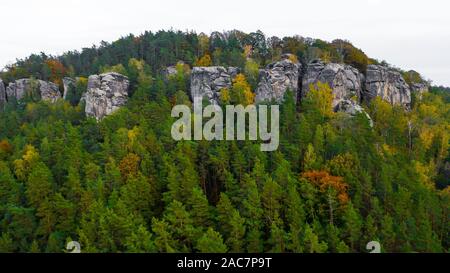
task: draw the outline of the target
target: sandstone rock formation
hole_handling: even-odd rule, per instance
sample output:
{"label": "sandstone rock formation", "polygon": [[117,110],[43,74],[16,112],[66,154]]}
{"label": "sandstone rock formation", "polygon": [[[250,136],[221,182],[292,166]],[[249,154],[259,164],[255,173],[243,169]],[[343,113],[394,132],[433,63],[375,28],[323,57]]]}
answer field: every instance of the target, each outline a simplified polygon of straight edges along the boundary
{"label": "sandstone rock formation", "polygon": [[366,74],[365,88],[363,91],[363,98],[365,101],[369,101],[377,96],[393,105],[401,105],[408,109],[411,103],[411,92],[410,88],[399,72],[393,70],[383,66],[377,65],[369,65]]}
{"label": "sandstone rock formation", "polygon": [[58,99],[61,98],[61,94],[57,85],[53,83],[39,80],[39,86],[41,98],[42,100],[54,102]]}
{"label": "sandstone rock formation", "polygon": [[351,98],[355,98],[360,99],[364,81],[364,75],[360,73],[357,69],[349,65],[333,63],[328,63],[326,64],[320,61],[314,61],[308,64],[306,72],[303,78],[302,87],[302,95],[306,95],[309,90],[310,84],[316,84],[319,82],[327,83],[332,88],[334,97],[333,106],[334,107],[342,100],[347,100]]}
{"label": "sandstone rock formation", "polygon": [[366,111],[355,101],[350,99],[344,99],[342,100],[341,100],[335,105],[334,110],[336,112],[342,112],[347,114],[351,116],[356,116],[356,115],[361,113],[366,116],[368,120],[371,127],[373,127],[373,121]]}
{"label": "sandstone rock formation", "polygon": [[88,80],[87,91],[85,94],[85,115],[94,117],[99,120],[111,114],[122,106],[125,105],[128,99],[128,95],[129,81],[127,77],[118,73],[112,72],[99,75],[91,75]]}
{"label": "sandstone rock formation", "polygon": [[0,81],[0,108],[1,110],[6,102],[6,92],[4,84],[1,78]]}
{"label": "sandstone rock formation", "polygon": [[176,66],[171,66],[167,67],[167,68],[163,70],[163,74],[165,78],[168,78],[176,75],[177,74],[177,70]]}
{"label": "sandstone rock formation", "polygon": [[63,80],[63,87],[64,89],[63,94],[63,98],[66,99],[68,92],[70,88],[74,88],[76,83],[76,80],[72,78],[66,77],[64,77]]}
{"label": "sandstone rock formation", "polygon": [[199,97],[204,98],[206,97],[212,104],[218,104],[220,97],[220,91],[225,88],[231,88],[232,83],[232,79],[237,73],[239,69],[232,67],[226,68],[218,66],[214,66],[210,67],[194,67],[191,74],[191,81],[190,92],[192,100]]}
{"label": "sandstone rock formation", "polygon": [[301,73],[301,64],[292,62],[289,54],[282,55],[282,60],[268,65],[265,69],[260,70],[259,77],[259,83],[255,93],[256,93],[255,100],[256,103],[266,101],[274,100],[279,102],[283,100],[285,92],[289,89],[293,92],[295,98],[297,97],[299,88],[299,80]]}
{"label": "sandstone rock formation", "polygon": [[429,91],[429,85],[426,83],[414,83],[410,85],[411,91],[413,93],[415,93],[417,98],[421,99],[424,93],[430,92]]}
{"label": "sandstone rock formation", "polygon": [[28,79],[20,79],[10,83],[6,89],[7,99],[14,98],[17,100],[23,99],[27,94],[31,96],[36,99],[40,98],[42,100],[54,102],[61,97],[61,95],[57,85],[53,83],[40,80],[35,80],[26,78]]}

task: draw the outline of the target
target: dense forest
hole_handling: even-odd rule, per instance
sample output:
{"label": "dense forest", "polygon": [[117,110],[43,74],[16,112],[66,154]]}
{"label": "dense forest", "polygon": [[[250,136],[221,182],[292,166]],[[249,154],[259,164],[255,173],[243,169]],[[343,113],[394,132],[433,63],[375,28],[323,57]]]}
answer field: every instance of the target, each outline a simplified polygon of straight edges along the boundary
{"label": "dense forest", "polygon": [[[27,99],[7,103],[0,113],[0,252],[64,252],[67,241],[79,241],[83,252],[364,252],[369,241],[380,241],[383,252],[449,252],[450,166],[449,150],[450,126],[450,91],[443,87],[434,87],[420,99],[415,99],[410,111],[377,99],[364,106],[373,121],[373,127],[362,114],[354,118],[333,111],[331,88],[322,84],[297,105],[292,93],[288,92],[280,109],[280,146],[276,152],[262,153],[258,141],[174,141],[171,136],[171,126],[175,120],[170,113],[174,104],[190,104],[187,71],[194,66],[222,65],[239,67],[243,72],[230,91],[228,102],[248,104],[246,92],[255,88],[258,69],[279,58],[284,53],[293,53],[302,64],[318,58],[325,61],[351,64],[363,73],[368,64],[389,64],[370,58],[348,41],[338,40],[330,42],[302,37],[266,38],[262,32],[246,34],[236,31],[208,35],[189,32],[162,31],[155,33],[147,32],[139,36],[130,35],[116,41],[57,56],[33,55],[8,67],[0,76],[7,83],[19,78],[32,77],[61,84],[64,76],[85,78],[91,74],[113,70],[128,76],[131,84],[130,98],[126,106],[100,121],[85,116],[83,105],[78,103],[86,82],[81,80],[72,97],[52,103]],[[409,83],[424,81],[418,72],[399,70]],[[163,72],[165,67],[179,63],[176,75],[166,78]]]}

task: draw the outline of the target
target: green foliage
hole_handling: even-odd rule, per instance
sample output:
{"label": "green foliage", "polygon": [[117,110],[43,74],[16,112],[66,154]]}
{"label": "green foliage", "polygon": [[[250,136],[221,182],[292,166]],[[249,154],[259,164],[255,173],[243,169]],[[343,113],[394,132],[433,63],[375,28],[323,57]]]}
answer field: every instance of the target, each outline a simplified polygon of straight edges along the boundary
{"label": "green foliage", "polygon": [[[261,32],[246,34],[237,31],[207,35],[169,31],[125,37],[117,42],[66,54],[57,58],[73,77],[98,73],[102,69],[116,69],[129,76],[132,85],[128,105],[100,122],[85,117],[78,101],[87,84],[81,80],[69,93],[68,102],[60,101],[53,104],[29,100],[22,104],[8,105],[0,114],[0,252],[64,252],[67,240],[80,241],[83,252],[364,252],[368,241],[380,241],[383,252],[443,252],[450,248],[448,212],[450,206],[449,181],[449,91],[436,86],[407,112],[375,98],[366,109],[374,121],[372,129],[363,117],[348,118],[331,110],[332,94],[327,84],[316,84],[298,106],[293,92],[288,92],[281,107],[279,150],[273,153],[260,153],[259,143],[247,141],[174,142],[170,134],[172,122],[170,111],[173,104],[188,103],[188,67],[208,53],[213,64],[239,66],[245,74],[238,77],[228,92],[227,102],[250,104],[257,70],[286,52],[294,53],[302,63],[316,56],[325,60],[351,63],[361,69],[371,61],[359,50],[344,41],[327,42],[294,37],[265,39]],[[42,55],[33,55],[0,74],[5,81],[31,76],[45,80],[53,75],[43,64],[49,57]],[[160,75],[162,69],[179,62],[176,75],[168,79]]]}

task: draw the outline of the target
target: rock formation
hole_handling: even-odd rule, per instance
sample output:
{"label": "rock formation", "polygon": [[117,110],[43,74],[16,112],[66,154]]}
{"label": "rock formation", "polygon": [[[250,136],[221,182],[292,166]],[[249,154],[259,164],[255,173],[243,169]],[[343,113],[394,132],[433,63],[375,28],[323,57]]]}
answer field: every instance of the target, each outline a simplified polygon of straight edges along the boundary
{"label": "rock formation", "polygon": [[399,72],[393,70],[383,66],[377,65],[369,65],[367,69],[366,75],[365,88],[363,91],[363,98],[365,101],[369,101],[377,96],[388,102],[393,105],[401,105],[408,109],[411,103],[411,93],[410,88],[403,78]]}
{"label": "rock formation", "polygon": [[94,117],[99,120],[106,116],[111,114],[126,103],[128,99],[128,95],[129,81],[127,77],[118,73],[112,72],[104,74],[89,76],[87,87],[87,91],[85,94],[85,115]]}
{"label": "rock formation", "polygon": [[205,96],[212,104],[216,104],[219,102],[221,90],[225,88],[231,88],[232,82],[232,78],[237,75],[238,69],[230,66],[228,69],[218,66],[213,66],[211,67],[194,67],[191,74],[191,82],[190,91],[192,100],[198,97],[204,98]]}
{"label": "rock formation", "polygon": [[413,93],[415,93],[417,98],[421,99],[424,93],[430,92],[429,91],[429,86],[427,83],[423,83],[424,82],[420,83],[414,83],[410,85],[411,91]]}
{"label": "rock formation", "polygon": [[29,95],[36,99],[39,98],[43,100],[48,101],[54,102],[61,97],[61,95],[57,85],[53,83],[40,80],[28,79],[20,79],[10,83],[6,89],[7,99],[15,98],[17,100],[23,99],[27,95]]}
{"label": "rock formation", "polygon": [[63,94],[63,98],[66,99],[68,92],[70,88],[74,88],[76,83],[76,80],[72,78],[66,77],[64,77],[63,80],[63,87],[64,89]]}
{"label": "rock formation", "polygon": [[347,114],[351,116],[356,116],[356,115],[361,113],[366,116],[368,120],[371,127],[373,127],[373,121],[366,111],[355,101],[351,99],[343,99],[338,102],[334,107],[334,111],[337,112],[342,112]]}
{"label": "rock formation", "polygon": [[6,92],[4,84],[1,78],[0,80],[0,110],[1,110],[6,102]]}
{"label": "rock formation", "polygon": [[289,89],[293,92],[295,99],[299,90],[299,79],[301,75],[301,64],[292,62],[290,59],[290,54],[286,54],[282,56],[282,60],[268,65],[265,69],[260,70],[259,77],[259,83],[255,93],[256,93],[255,102],[258,103],[258,102],[274,100],[279,102],[283,100],[285,92]]}
{"label": "rock formation", "polygon": [[347,100],[351,98],[355,98],[360,99],[364,81],[364,76],[355,68],[349,65],[333,63],[328,63],[326,64],[320,61],[314,61],[308,64],[306,72],[303,78],[302,87],[302,95],[304,96],[309,90],[310,84],[316,84],[320,81],[329,85],[333,91],[334,98],[333,103],[333,108],[342,100]]}

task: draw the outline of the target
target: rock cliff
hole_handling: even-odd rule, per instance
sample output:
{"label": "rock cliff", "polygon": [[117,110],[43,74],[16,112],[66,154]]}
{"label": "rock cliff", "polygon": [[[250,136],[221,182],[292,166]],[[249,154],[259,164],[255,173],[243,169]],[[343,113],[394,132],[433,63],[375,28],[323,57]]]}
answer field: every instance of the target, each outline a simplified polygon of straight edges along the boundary
{"label": "rock cliff", "polygon": [[125,105],[128,99],[128,95],[129,81],[127,77],[118,73],[112,72],[99,75],[91,75],[88,80],[87,91],[84,96],[85,106],[85,111],[87,116],[95,117],[98,121],[106,116],[111,114],[122,106]]}
{"label": "rock cliff", "polygon": [[377,65],[369,65],[367,69],[366,75],[365,88],[362,95],[364,100],[369,101],[378,96],[379,97],[393,105],[401,105],[408,109],[411,103],[411,92],[410,88],[399,72],[393,70],[383,66]]}
{"label": "rock cliff", "polygon": [[190,91],[192,100],[198,97],[207,98],[212,104],[216,104],[219,102],[221,90],[225,88],[231,88],[232,82],[232,78],[235,77],[238,71],[237,68],[232,67],[226,68],[218,66],[214,66],[210,67],[193,67],[191,75],[191,82]]}
{"label": "rock cliff", "polygon": [[61,98],[61,95],[57,85],[53,83],[40,80],[28,79],[20,79],[13,82],[9,84],[6,90],[7,99],[15,98],[17,100],[23,99],[27,94],[35,99],[41,99],[47,101],[55,102],[57,99]]}
{"label": "rock cliff", "polygon": [[0,81],[0,108],[1,110],[6,102],[6,90],[3,82],[1,78]]}
{"label": "rock cliff", "polygon": [[306,95],[309,90],[310,84],[316,84],[319,82],[327,83],[332,88],[334,97],[333,106],[334,107],[342,100],[347,100],[351,98],[356,98],[359,102],[361,95],[364,82],[364,75],[360,73],[357,69],[352,66],[334,63],[328,63],[326,64],[320,61],[315,61],[308,64],[306,72],[303,78],[302,87],[302,95]]}
{"label": "rock cliff", "polygon": [[297,98],[299,89],[299,83],[302,67],[300,63],[291,61],[289,53],[282,56],[282,60],[268,65],[265,69],[260,70],[259,77],[259,83],[255,93],[256,93],[255,100],[256,103],[264,101],[274,100],[279,102],[283,100],[285,93],[288,89],[292,91],[295,98]]}

